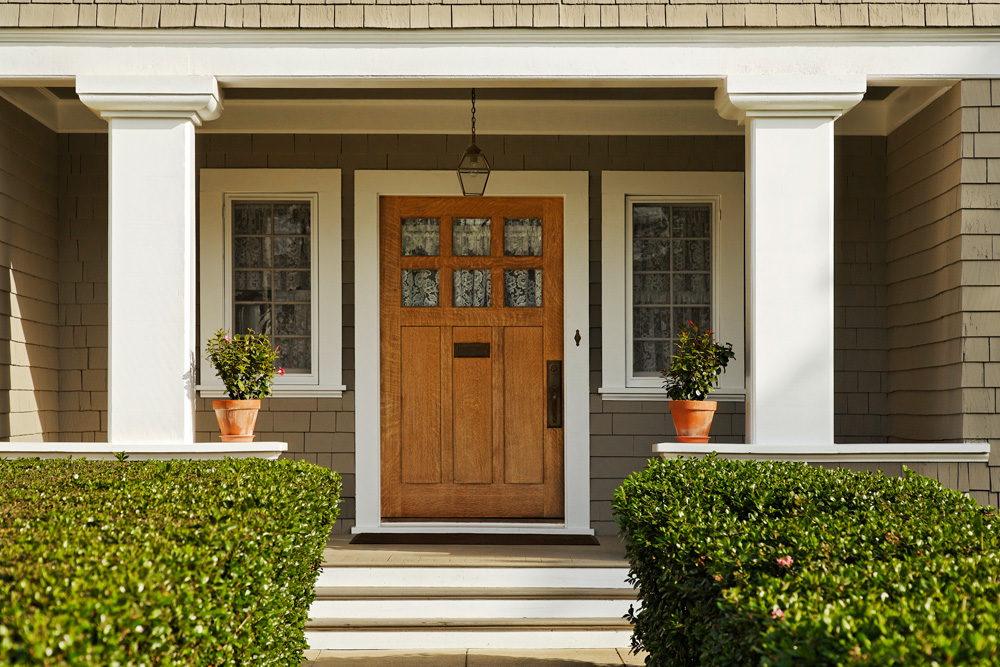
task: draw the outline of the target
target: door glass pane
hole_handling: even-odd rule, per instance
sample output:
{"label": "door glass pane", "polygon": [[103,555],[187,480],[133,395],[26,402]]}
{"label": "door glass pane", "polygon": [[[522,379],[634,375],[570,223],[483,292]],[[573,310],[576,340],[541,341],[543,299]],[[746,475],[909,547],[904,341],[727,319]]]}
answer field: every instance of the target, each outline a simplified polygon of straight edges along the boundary
{"label": "door glass pane", "polygon": [[673,245],[673,270],[678,271],[710,271],[710,241],[682,241],[674,240]]}
{"label": "door glass pane", "polygon": [[439,220],[428,218],[404,218],[402,222],[402,256],[438,256],[440,252]]}
{"label": "door glass pane", "polygon": [[504,305],[508,307],[542,307],[542,269],[536,269],[504,270],[504,282],[505,292]]}
{"label": "door glass pane", "polygon": [[670,304],[670,275],[666,273],[641,274],[637,273],[633,275],[633,304]]}
{"label": "door glass pane", "polygon": [[453,218],[453,256],[490,256],[491,248],[490,226],[491,221],[489,218]]}
{"label": "door glass pane", "polygon": [[311,302],[311,275],[309,270],[274,271],[274,300],[281,302]]}
{"label": "door glass pane", "polygon": [[233,202],[232,209],[233,235],[259,235],[271,233],[271,204],[255,202]]}
{"label": "door glass pane", "polygon": [[633,271],[670,271],[670,239],[649,239],[633,238]]}
{"label": "door glass pane", "polygon": [[508,256],[540,256],[542,252],[542,220],[537,218],[523,219],[505,218],[504,225],[504,254]]}
{"label": "door glass pane", "polygon": [[437,270],[418,269],[414,270],[402,270],[402,306],[409,307],[431,307],[439,305],[439,276]]}
{"label": "door glass pane", "polygon": [[454,307],[491,307],[491,271],[487,269],[476,269],[474,270],[454,270],[453,275],[454,288],[453,295]]}
{"label": "door glass pane", "polygon": [[274,234],[299,235],[310,235],[310,208],[308,202],[283,202],[274,204]]}
{"label": "door glass pane", "polygon": [[708,238],[710,234],[710,206],[703,204],[697,205],[674,205],[673,210],[673,233],[676,238]]}
{"label": "door glass pane", "polygon": [[268,271],[242,271],[236,270],[234,274],[234,301],[271,301],[271,281],[272,273]]}

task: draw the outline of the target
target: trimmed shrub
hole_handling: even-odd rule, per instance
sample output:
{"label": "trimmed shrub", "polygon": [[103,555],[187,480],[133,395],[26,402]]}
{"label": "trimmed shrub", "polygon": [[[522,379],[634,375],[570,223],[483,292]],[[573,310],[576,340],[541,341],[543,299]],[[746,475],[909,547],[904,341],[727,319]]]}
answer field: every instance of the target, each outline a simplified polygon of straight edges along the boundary
{"label": "trimmed shrub", "polygon": [[627,549],[641,608],[626,615],[634,623],[633,648],[649,650],[648,665],[678,666],[689,665],[786,667],[808,665],[1000,665],[1000,524],[996,512],[909,471],[897,478],[783,462],[732,461],[714,458],[657,460],[625,481],[615,494],[614,507]]}
{"label": "trimmed shrub", "polygon": [[172,665],[208,666],[239,665],[299,667],[305,647],[304,628],[324,548],[337,513],[341,480],[334,472],[303,462],[258,460],[113,462],[23,459],[0,461],[0,664],[93,667]]}

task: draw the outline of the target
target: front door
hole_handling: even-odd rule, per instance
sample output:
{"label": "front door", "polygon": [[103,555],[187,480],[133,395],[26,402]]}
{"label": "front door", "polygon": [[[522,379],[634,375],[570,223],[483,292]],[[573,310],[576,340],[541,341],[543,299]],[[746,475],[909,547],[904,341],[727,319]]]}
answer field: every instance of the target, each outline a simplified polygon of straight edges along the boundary
{"label": "front door", "polygon": [[387,520],[425,520],[556,519],[563,518],[562,339],[563,307],[563,207],[561,198],[525,197],[381,197],[380,202],[381,269],[380,274],[381,461],[382,517]]}

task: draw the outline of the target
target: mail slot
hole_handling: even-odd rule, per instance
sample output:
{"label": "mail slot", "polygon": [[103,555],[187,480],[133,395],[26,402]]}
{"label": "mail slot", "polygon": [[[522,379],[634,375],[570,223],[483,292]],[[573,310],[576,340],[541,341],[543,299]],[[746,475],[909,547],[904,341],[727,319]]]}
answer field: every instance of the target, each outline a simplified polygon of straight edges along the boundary
{"label": "mail slot", "polygon": [[490,343],[454,343],[454,358],[490,358]]}

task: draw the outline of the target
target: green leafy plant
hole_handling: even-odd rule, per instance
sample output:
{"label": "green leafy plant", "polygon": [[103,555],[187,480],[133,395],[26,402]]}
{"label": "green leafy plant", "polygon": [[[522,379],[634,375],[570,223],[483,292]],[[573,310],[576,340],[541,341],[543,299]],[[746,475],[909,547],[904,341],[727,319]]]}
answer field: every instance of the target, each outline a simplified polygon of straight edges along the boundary
{"label": "green leafy plant", "polygon": [[300,667],[306,646],[305,627],[325,544],[337,514],[341,482],[337,473],[303,461],[254,459],[207,461],[110,461],[15,459],[0,464],[0,665],[51,667],[227,666]]}
{"label": "green leafy plant", "polygon": [[677,353],[672,356],[670,368],[661,370],[664,388],[670,400],[704,400],[708,393],[712,391],[719,377],[725,370],[730,360],[736,357],[731,343],[719,344],[713,340],[711,328],[702,332],[696,323],[689,320],[679,336]]}
{"label": "green leafy plant", "polygon": [[276,369],[275,364],[279,355],[278,346],[273,347],[265,334],[256,334],[251,328],[247,334],[230,336],[228,332],[220,328],[208,342],[206,349],[206,357],[214,366],[217,374],[224,384],[230,399],[237,400],[259,399],[271,395],[274,375],[284,375],[284,369],[280,367]]}
{"label": "green leafy plant", "polygon": [[634,624],[633,648],[649,650],[648,667],[736,667],[966,665],[1000,665],[1000,522],[995,509],[980,507],[975,501],[907,470],[899,477],[820,468],[801,463],[726,460],[716,458],[656,460],[627,479],[614,495],[614,511],[622,532],[640,607],[626,615]]}

